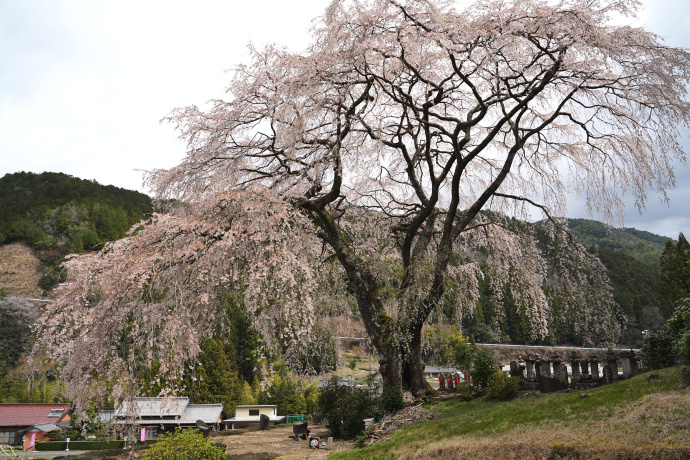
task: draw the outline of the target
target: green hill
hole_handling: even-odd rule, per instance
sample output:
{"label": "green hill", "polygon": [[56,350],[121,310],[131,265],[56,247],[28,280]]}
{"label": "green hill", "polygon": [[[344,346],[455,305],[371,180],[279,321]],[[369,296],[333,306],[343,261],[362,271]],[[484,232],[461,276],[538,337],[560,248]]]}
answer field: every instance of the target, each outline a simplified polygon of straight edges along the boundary
{"label": "green hill", "polygon": [[[99,232],[104,233],[98,236],[106,237],[110,229],[105,228],[109,225],[116,228],[112,236],[119,234],[119,227],[134,224],[134,218],[140,218],[153,210],[150,197],[139,192],[124,189],[110,185],[102,185],[96,182],[77,178],[66,174],[47,172],[39,174],[28,172],[10,173],[0,178],[0,233],[6,238],[13,238],[12,228],[18,221],[41,218],[49,211],[70,204],[92,208],[97,204],[107,209],[94,225],[100,224]],[[117,221],[118,213],[127,218],[127,223]]]}
{"label": "green hill", "polygon": [[[634,258],[622,252],[599,248],[595,253],[606,267],[613,290],[614,298],[628,319],[627,328],[630,334],[635,334],[640,331],[647,329],[656,330],[663,325],[663,318],[660,312],[661,303],[659,298],[660,280],[660,274],[659,269],[645,264]],[[631,336],[625,337],[625,329],[622,343],[633,344],[637,341]],[[638,330],[633,333],[632,328]]]}
{"label": "green hill", "polygon": [[62,173],[45,172],[40,174],[20,172],[6,175],[0,179],[0,245],[16,241],[26,242],[34,249],[43,263],[44,275],[40,283],[43,289],[49,290],[63,278],[59,265],[65,254],[99,249],[104,242],[122,238],[131,227],[152,212],[151,198],[145,194],[78,178]]}
{"label": "green hill", "polygon": [[597,249],[603,249],[619,252],[634,258],[647,265],[658,269],[660,256],[663,251],[668,238],[632,228],[618,228],[608,227],[601,222],[584,219],[567,219],[570,232],[585,246],[589,248],[593,246]]}
{"label": "green hill", "polygon": [[638,344],[641,337],[638,332],[647,329],[656,330],[664,324],[665,318],[662,311],[659,293],[661,288],[660,279],[660,257],[669,238],[633,228],[614,228],[597,221],[582,219],[567,219],[568,225],[571,232],[578,240],[600,259],[607,268],[614,293],[614,297],[626,318],[623,324],[621,343]]}

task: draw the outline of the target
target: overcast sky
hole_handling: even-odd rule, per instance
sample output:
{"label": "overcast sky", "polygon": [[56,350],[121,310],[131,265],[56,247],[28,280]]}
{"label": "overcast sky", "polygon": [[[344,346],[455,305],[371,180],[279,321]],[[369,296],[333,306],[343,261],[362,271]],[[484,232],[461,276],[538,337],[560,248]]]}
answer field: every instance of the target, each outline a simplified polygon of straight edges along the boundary
{"label": "overcast sky", "polygon": [[[259,45],[274,42],[299,52],[307,46],[312,19],[321,14],[329,2],[325,0],[290,2],[283,0],[226,1],[80,0],[0,0],[0,175],[20,171],[57,171],[107,184],[143,191],[140,170],[171,167],[184,157],[184,145],[178,141],[172,126],[159,122],[171,109],[192,104],[200,105],[212,98],[222,97],[228,79],[227,70],[246,60],[246,45],[250,42]],[[631,208],[625,225],[675,238],[681,230],[690,233],[690,171],[685,165],[677,165],[677,189],[671,190],[671,207],[661,206],[658,197],[652,193],[645,214],[641,216]],[[647,2],[641,20],[648,28],[666,37],[669,45],[690,48],[690,0],[655,0]],[[575,198],[569,205],[569,217],[587,217],[580,201]],[[690,154],[690,140],[686,134],[683,143]]]}

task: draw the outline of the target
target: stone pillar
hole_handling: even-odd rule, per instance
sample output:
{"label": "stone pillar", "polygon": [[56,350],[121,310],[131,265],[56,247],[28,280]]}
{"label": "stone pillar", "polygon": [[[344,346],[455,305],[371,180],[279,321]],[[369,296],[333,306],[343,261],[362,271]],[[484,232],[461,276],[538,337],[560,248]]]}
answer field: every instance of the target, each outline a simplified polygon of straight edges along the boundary
{"label": "stone pillar", "polygon": [[553,357],[551,363],[552,361],[553,377],[555,378],[559,378],[561,363],[558,359],[554,358]]}
{"label": "stone pillar", "polygon": [[572,383],[575,384],[580,382],[581,381],[580,372],[581,367],[580,365],[580,361],[581,360],[577,359],[571,362],[572,377]]}
{"label": "stone pillar", "polygon": [[440,378],[439,376],[439,389],[445,389],[445,379],[442,375]]}
{"label": "stone pillar", "polygon": [[633,377],[639,374],[638,358],[633,351],[633,355],[630,361],[631,369],[631,376]]}
{"label": "stone pillar", "polygon": [[588,367],[588,363],[587,361],[583,359],[580,363],[581,368],[581,372],[583,375],[590,374]]}
{"label": "stone pillar", "polygon": [[517,361],[511,361],[510,364],[510,376],[524,378],[524,367],[520,365]]}
{"label": "stone pillar", "polygon": [[526,366],[526,379],[529,381],[533,381],[536,379],[535,368],[535,363],[532,357],[528,356],[525,360]]}
{"label": "stone pillar", "polygon": [[610,373],[612,382],[619,380],[618,372],[618,368],[617,357],[613,354],[608,354],[606,357],[607,363]]}
{"label": "stone pillar", "polygon": [[541,362],[538,357],[535,360],[535,380],[539,374],[540,376],[541,374]]}
{"label": "stone pillar", "polygon": [[622,365],[622,378],[625,379],[630,378],[632,373],[631,364],[631,358],[630,354],[626,352],[626,353],[621,354],[621,357],[620,357]]}
{"label": "stone pillar", "polygon": [[568,382],[567,364],[562,362],[559,360],[553,360],[553,367],[554,377],[561,381],[563,384],[567,386]]}
{"label": "stone pillar", "polygon": [[592,380],[594,383],[598,382],[600,378],[599,371],[599,367],[598,360],[595,354],[590,357],[590,365]]}
{"label": "stone pillar", "polygon": [[550,361],[542,357],[541,362],[541,375],[547,377],[551,377],[551,365]]}
{"label": "stone pillar", "polygon": [[455,386],[453,376],[451,375],[450,377],[446,376],[447,386],[447,387],[449,391],[453,391]]}

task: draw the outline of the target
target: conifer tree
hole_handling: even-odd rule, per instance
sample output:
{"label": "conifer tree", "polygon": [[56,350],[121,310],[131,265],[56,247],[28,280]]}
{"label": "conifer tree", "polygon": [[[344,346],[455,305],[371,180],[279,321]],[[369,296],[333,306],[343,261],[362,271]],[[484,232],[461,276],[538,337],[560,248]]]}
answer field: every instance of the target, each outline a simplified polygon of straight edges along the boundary
{"label": "conifer tree", "polygon": [[690,295],[690,244],[682,232],[679,235],[677,244],[675,244],[669,239],[663,252],[660,260],[661,272],[661,283],[660,298],[662,306],[662,312],[665,318],[669,318],[672,314],[677,303]]}

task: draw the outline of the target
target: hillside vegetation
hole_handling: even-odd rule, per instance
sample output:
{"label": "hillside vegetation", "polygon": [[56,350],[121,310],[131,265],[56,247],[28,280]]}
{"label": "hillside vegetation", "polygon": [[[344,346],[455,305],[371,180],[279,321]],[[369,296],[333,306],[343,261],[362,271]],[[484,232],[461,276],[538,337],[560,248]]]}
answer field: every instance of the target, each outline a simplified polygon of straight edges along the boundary
{"label": "hillside vegetation", "polygon": [[[59,264],[66,254],[99,249],[105,242],[122,238],[131,227],[152,212],[151,199],[145,194],[95,182],[76,178],[66,174],[46,172],[40,174],[21,172],[6,175],[0,179],[0,245],[15,242],[25,242],[35,250],[42,263],[41,288],[48,291],[65,278]],[[11,286],[4,288],[12,290]]]}
{"label": "hillside vegetation", "polygon": [[387,442],[362,449],[332,456],[336,459],[399,459],[404,458],[427,459],[582,459],[586,458],[611,459],[640,459],[644,458],[667,459],[690,458],[690,393],[679,386],[679,368],[670,368],[586,391],[587,397],[582,397],[580,392],[541,394],[529,392],[510,402],[469,401],[450,400],[427,406],[440,419],[423,421],[397,432]]}
{"label": "hillside vegetation", "polygon": [[666,247],[672,240],[668,238],[632,228],[618,228],[608,227],[600,222],[584,219],[568,219],[568,226],[573,235],[591,252],[596,255],[607,268],[616,301],[625,317],[622,327],[620,342],[625,344],[639,345],[640,332],[644,330],[658,330],[673,310],[665,305],[661,294],[663,290],[660,277],[660,261]]}
{"label": "hillside vegetation", "polygon": [[[132,225],[138,222],[153,210],[150,198],[140,193],[103,185],[58,173],[15,173],[0,178],[0,256],[0,289],[20,297],[45,295],[66,276],[60,265],[65,254],[99,249],[105,241],[121,238]],[[618,343],[637,347],[641,345],[643,329],[657,330],[669,316],[660,312],[658,294],[661,289],[659,278],[659,258],[664,248],[665,238],[632,229],[608,229],[599,222],[571,219],[569,225],[574,233],[607,267],[615,301],[621,307],[617,317],[621,330]],[[550,334],[538,341],[534,338],[527,313],[515,298],[515,285],[506,284],[499,303],[487,269],[485,248],[478,248],[475,255],[484,276],[479,283],[479,296],[473,310],[457,313],[457,299],[451,290],[444,299],[444,305],[435,321],[461,326],[463,334],[480,342],[565,344],[581,345],[592,336],[575,330],[573,316],[561,315],[556,307],[548,318]],[[237,300],[230,322],[238,328],[236,334],[217,338],[228,344],[224,352],[230,362],[235,362],[241,384],[253,382],[258,364],[256,358],[262,340],[242,312],[242,296],[238,293],[228,293]],[[309,348],[328,350],[329,356],[316,358],[334,367],[333,323],[361,324],[350,308],[320,316],[321,325]],[[552,243],[539,226],[512,219],[509,225],[536,238],[546,264],[550,267],[549,276],[558,275],[550,249]],[[25,353],[24,347],[14,347],[1,361],[0,377],[14,367]],[[290,367],[295,372],[318,368],[308,356],[291,356]],[[545,281],[548,298],[558,307],[562,295],[553,286],[560,285],[556,277]],[[27,326],[6,315],[1,319],[7,330],[17,334],[26,334]],[[283,340],[281,350],[262,351],[279,361],[285,358],[291,344]],[[384,294],[392,298],[396,295],[396,285],[392,284]],[[36,259],[27,256],[33,251],[40,259],[39,275],[36,274]],[[16,278],[18,268],[25,268],[24,282]],[[237,394],[238,388],[230,388],[222,394]],[[338,335],[363,335],[338,330]],[[643,261],[654,257],[657,262],[648,264]],[[12,256],[19,251],[23,257]],[[581,315],[575,310],[575,319]]]}
{"label": "hillside vegetation", "polygon": [[659,260],[668,238],[632,228],[620,228],[608,227],[601,222],[584,219],[567,219],[570,232],[586,247],[619,252],[631,257],[651,267],[659,269]]}
{"label": "hillside vegetation", "polygon": [[5,376],[18,366],[19,361],[30,349],[33,343],[33,338],[31,327],[40,312],[39,307],[29,301],[6,295],[0,292],[0,402],[11,382],[5,381]]}

